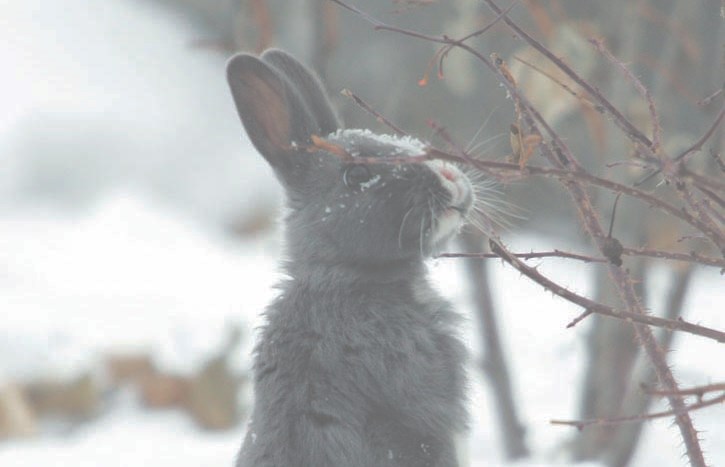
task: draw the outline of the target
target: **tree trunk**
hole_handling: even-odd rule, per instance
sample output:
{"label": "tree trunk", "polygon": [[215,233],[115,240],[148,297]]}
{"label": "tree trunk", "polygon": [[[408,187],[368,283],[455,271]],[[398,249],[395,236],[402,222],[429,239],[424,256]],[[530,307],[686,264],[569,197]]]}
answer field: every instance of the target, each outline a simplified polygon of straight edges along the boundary
{"label": "tree trunk", "polygon": [[[484,353],[481,363],[481,367],[490,385],[494,402],[492,406],[496,408],[496,414],[503,438],[502,440],[507,458],[511,460],[529,456],[529,450],[525,442],[525,429],[518,416],[508,368],[504,356],[504,352],[499,333],[496,315],[494,310],[486,262],[479,259],[465,259],[464,262],[471,290],[473,306],[479,325]],[[482,251],[484,242],[481,236],[476,234],[468,234],[463,237],[464,250],[471,253]]]}

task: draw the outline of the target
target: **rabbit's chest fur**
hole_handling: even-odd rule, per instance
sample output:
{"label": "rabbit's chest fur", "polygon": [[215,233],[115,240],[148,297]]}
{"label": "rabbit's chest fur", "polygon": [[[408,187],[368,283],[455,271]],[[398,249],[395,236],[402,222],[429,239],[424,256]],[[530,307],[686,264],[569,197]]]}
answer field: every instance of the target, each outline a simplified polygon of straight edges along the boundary
{"label": "rabbit's chest fur", "polygon": [[[323,289],[312,286],[303,280],[291,280],[284,285],[279,298],[268,310],[255,361],[255,410],[250,429],[254,434],[254,447],[248,437],[243,454],[249,449],[276,461],[266,464],[252,463],[248,465],[294,465],[303,450],[314,449],[305,439],[309,430],[324,430],[328,437],[325,442],[338,443],[341,450],[355,454],[349,465],[372,466],[456,466],[451,438],[465,426],[463,361],[465,350],[454,334],[456,318],[447,302],[436,295],[423,276],[410,280],[375,285],[350,283],[339,287]],[[322,458],[317,465],[327,465]]]}

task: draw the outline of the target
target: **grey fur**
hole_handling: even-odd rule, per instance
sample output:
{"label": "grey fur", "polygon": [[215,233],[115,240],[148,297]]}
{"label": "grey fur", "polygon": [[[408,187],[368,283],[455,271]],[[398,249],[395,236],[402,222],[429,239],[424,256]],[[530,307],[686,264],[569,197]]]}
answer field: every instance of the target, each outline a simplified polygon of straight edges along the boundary
{"label": "grey fur", "polygon": [[369,182],[348,187],[343,181],[351,179],[350,163],[331,153],[306,151],[313,133],[355,154],[381,158],[401,151],[397,145],[365,133],[332,132],[340,125],[318,80],[305,67],[283,51],[268,51],[260,58],[240,53],[228,62],[228,78],[239,115],[253,143],[274,169],[287,192],[286,245],[287,260],[283,265],[288,277],[279,286],[279,296],[269,307],[255,352],[254,409],[236,467],[458,467],[452,438],[466,428],[464,347],[455,336],[457,318],[450,306],[429,286],[423,261],[436,246],[435,233],[446,211],[470,209],[470,198],[463,207],[451,207],[452,196],[429,166],[422,164],[371,164],[360,170]]}

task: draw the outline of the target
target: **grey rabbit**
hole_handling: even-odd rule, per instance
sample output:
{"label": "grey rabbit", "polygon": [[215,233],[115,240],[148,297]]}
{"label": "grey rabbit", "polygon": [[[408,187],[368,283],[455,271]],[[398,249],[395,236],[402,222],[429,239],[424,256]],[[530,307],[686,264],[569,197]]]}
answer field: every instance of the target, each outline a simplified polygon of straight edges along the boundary
{"label": "grey rabbit", "polygon": [[244,467],[458,467],[453,439],[467,428],[464,367],[466,352],[456,335],[458,317],[428,283],[424,260],[459,228],[474,203],[474,191],[468,178],[457,167],[441,161],[401,162],[401,156],[421,155],[426,145],[413,138],[378,135],[366,130],[343,130],[319,80],[292,56],[280,50],[268,50],[259,57],[240,53],[228,61],[227,76],[238,114],[253,144],[271,166],[286,191],[287,206],[285,243],[287,259],[283,264],[287,278],[278,285],[279,297],[268,307],[254,355],[254,408],[236,466]]}

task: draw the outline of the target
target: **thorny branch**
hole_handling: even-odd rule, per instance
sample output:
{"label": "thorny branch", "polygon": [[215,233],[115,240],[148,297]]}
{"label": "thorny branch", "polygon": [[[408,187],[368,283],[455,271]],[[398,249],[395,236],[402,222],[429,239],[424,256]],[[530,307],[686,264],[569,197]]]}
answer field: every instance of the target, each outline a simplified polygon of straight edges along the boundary
{"label": "thorny branch", "polygon": [[602,40],[598,39],[590,39],[590,43],[596,48],[596,50],[617,67],[627,80],[631,82],[635,88],[644,98],[647,102],[652,124],[652,151],[656,153],[659,149],[661,144],[661,128],[654,101],[649,91],[633,73],[620,60],[613,56],[611,52],[607,49]]}
{"label": "thorny branch", "polygon": [[[682,164],[689,154],[700,150],[722,121],[723,110],[710,129],[689,149],[671,160],[661,151],[659,130],[654,103],[644,91],[653,118],[654,132],[652,141],[639,130],[595,87],[586,81],[560,58],[516,24],[493,0],[483,0],[510,29],[583,89],[594,103],[596,110],[611,117],[616,126],[631,140],[639,156],[648,162],[657,165],[689,209],[679,208],[643,191],[589,174],[580,164],[566,144],[518,89],[505,64],[495,55],[491,60],[465,43],[466,38],[455,40],[445,36],[434,36],[389,25],[340,0],[330,0],[370,22],[378,30],[384,30],[444,45],[445,53],[440,55],[440,65],[450,49],[457,47],[471,54],[493,71],[514,101],[517,121],[526,123],[529,134],[542,137],[540,129],[551,139],[539,145],[540,151],[553,167],[504,166],[502,162],[497,169],[504,171],[518,170],[520,174],[545,174],[559,178],[571,196],[578,211],[584,228],[604,257],[610,260],[605,263],[626,310],[615,310],[569,291],[544,276],[507,250],[495,235],[490,236],[492,251],[520,272],[554,293],[585,308],[585,312],[569,325],[574,325],[593,312],[623,319],[631,323],[640,342],[653,366],[672,409],[660,416],[674,416],[684,442],[691,465],[705,467],[705,462],[697,434],[688,412],[701,406],[697,404],[686,405],[666,360],[665,354],[647,325],[669,326],[670,322],[647,314],[635,292],[633,280],[619,262],[613,260],[608,252],[614,239],[605,234],[585,186],[595,185],[632,196],[661,209],[684,221],[706,236],[725,255],[725,233],[707,211],[713,209],[712,205],[694,198],[687,185],[695,179],[684,180],[682,176]],[[472,160],[466,153],[463,157],[432,148],[418,159],[442,158],[491,168],[492,163]],[[688,325],[687,332],[710,337],[722,343],[725,333],[715,330],[702,331]],[[622,66],[626,77],[637,85],[638,81]],[[640,254],[663,257],[652,251],[640,250]],[[573,422],[576,426],[595,421]],[[638,89],[641,93],[644,87],[639,83]]]}
{"label": "thorny branch", "polygon": [[[723,105],[718,115],[713,123],[700,139],[698,139],[695,143],[675,157],[673,161],[685,161],[687,156],[696,152],[700,151],[709,138],[710,138],[722,122],[723,118],[725,115],[725,105]],[[653,171],[642,179],[635,183],[635,186],[641,185],[662,171],[662,167],[658,169]]]}
{"label": "thorny branch", "polygon": [[[634,323],[633,328],[638,339],[652,364],[658,379],[665,389],[672,392],[667,398],[672,408],[676,423],[680,431],[690,463],[694,466],[702,467],[706,465],[699,439],[682,397],[676,394],[678,387],[675,379],[667,363],[665,353],[657,342],[649,327]],[[600,251],[606,255],[607,242],[596,213],[585,189],[577,182],[569,182],[566,186],[578,210],[586,230]],[[641,315],[646,314],[635,291],[634,285],[627,271],[611,262],[607,267],[619,295],[629,312]],[[530,36],[507,17],[504,21],[527,41],[565,72],[570,69],[549,50]],[[564,153],[565,160],[571,163],[576,159],[568,148],[536,113],[532,106],[527,106],[526,111],[531,113],[553,139],[557,149]],[[635,129],[628,136],[638,139],[646,139],[621,113],[609,111],[621,127]],[[564,161],[558,160],[551,154],[546,153],[547,147],[543,145],[542,150],[553,165],[561,165]],[[595,97],[605,108],[614,107],[594,89],[596,93]],[[493,11],[500,14],[500,9],[493,0],[484,0]],[[712,227],[712,222],[694,205],[700,215],[701,219],[708,227]],[[720,230],[713,240],[716,244],[723,238]],[[652,144],[636,144],[640,147],[644,146],[652,154]],[[692,200],[686,197],[687,190],[683,190],[683,195],[692,207]],[[725,252],[725,241],[721,241],[718,246]],[[592,87],[578,77],[583,87]]]}
{"label": "thorny branch", "polygon": [[344,88],[341,92],[343,96],[351,98],[358,105],[376,117],[377,120],[389,127],[398,135],[402,136],[407,135],[407,133],[394,124],[388,119],[374,109],[362,99],[349,90]]}
{"label": "thorny branch", "polygon": [[[681,411],[675,410],[664,411],[647,414],[627,416],[623,417],[580,420],[550,420],[550,424],[555,425],[564,425],[573,426],[580,430],[590,426],[607,426],[651,420],[659,418],[663,418],[690,412],[691,411],[719,404],[725,403],[725,393],[708,400],[702,400],[684,407]],[[672,393],[663,391],[659,394],[666,395],[672,395]],[[685,395],[682,391],[678,391],[676,395]]]}
{"label": "thorny branch", "polygon": [[[616,193],[622,193],[646,203],[684,221],[692,227],[706,234],[716,245],[725,244],[725,234],[710,227],[684,209],[678,207],[642,190],[591,174],[585,171],[527,165],[523,168],[516,164],[511,163],[476,159],[467,154],[463,156],[450,153],[431,146],[426,154],[410,157],[387,158],[384,162],[377,158],[355,158],[355,162],[362,163],[379,163],[383,162],[394,164],[435,159],[441,159],[459,163],[468,164],[493,176],[503,182],[510,181],[512,175],[518,178],[524,178],[528,176],[541,176],[560,179],[561,181],[574,180],[601,187]],[[358,96],[349,91],[349,96],[364,109],[379,119],[380,115]],[[397,132],[397,126],[393,125],[386,119],[385,123]],[[708,181],[717,186],[718,181]],[[705,184],[707,179],[702,179],[701,183]],[[688,176],[696,176],[688,172]]]}
{"label": "thorny branch", "polygon": [[[711,392],[720,391],[725,391],[725,383],[715,383],[717,384],[712,384],[683,389],[680,389],[678,393],[681,395],[686,396],[690,395],[692,396],[696,396],[701,398],[704,394]],[[658,390],[652,390],[645,388],[643,390],[649,394],[662,396],[669,395],[668,391]]]}
{"label": "thorny branch", "polygon": [[516,256],[505,248],[499,239],[490,239],[491,251],[524,275],[556,295],[584,308],[588,313],[596,313],[632,322],[660,327],[671,330],[679,330],[709,338],[721,343],[725,342],[725,332],[700,326],[681,320],[671,320],[624,310],[618,310],[594,301],[569,290],[563,286],[544,276],[534,267],[529,266]]}
{"label": "thorny branch", "polygon": [[700,139],[699,139],[691,146],[677,156],[676,155],[675,160],[681,160],[685,158],[690,154],[701,150],[704,145],[709,139],[717,129],[722,122],[725,115],[725,105],[723,105],[718,115],[710,127],[703,135]]}
{"label": "thorny branch", "polygon": [[[725,269],[725,259],[714,258],[701,255],[691,251],[689,254],[642,248],[630,248],[624,247],[622,251],[622,255],[629,256],[642,256],[694,263],[711,266],[718,267]],[[605,263],[611,261],[607,258],[590,256],[557,250],[552,251],[521,253],[511,253],[516,257],[526,260],[538,258],[557,257],[578,260],[585,262]],[[443,253],[436,256],[436,258],[469,258],[490,259],[499,258],[499,255],[492,253]]]}

